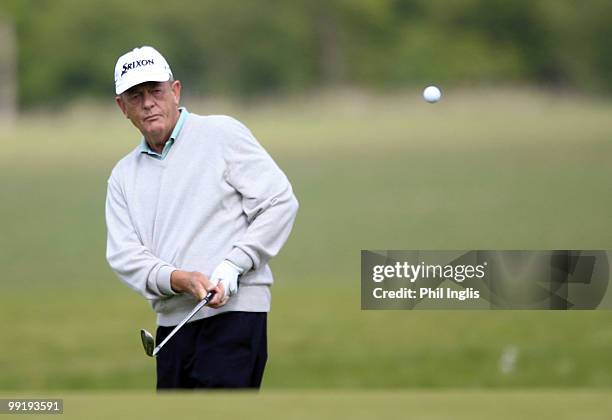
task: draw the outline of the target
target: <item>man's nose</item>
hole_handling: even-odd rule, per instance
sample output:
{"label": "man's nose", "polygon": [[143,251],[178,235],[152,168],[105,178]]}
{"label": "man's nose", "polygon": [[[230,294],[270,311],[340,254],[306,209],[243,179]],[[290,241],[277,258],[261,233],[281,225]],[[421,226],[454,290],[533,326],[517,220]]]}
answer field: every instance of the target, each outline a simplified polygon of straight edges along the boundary
{"label": "man's nose", "polygon": [[143,106],[146,110],[147,109],[151,108],[155,104],[153,95],[147,91],[145,90],[144,89],[143,96]]}

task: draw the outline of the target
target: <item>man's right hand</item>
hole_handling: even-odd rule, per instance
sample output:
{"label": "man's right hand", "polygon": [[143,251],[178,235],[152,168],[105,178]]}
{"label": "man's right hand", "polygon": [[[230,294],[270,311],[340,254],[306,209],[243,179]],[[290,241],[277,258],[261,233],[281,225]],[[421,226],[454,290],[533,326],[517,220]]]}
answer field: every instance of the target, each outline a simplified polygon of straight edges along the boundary
{"label": "man's right hand", "polygon": [[200,272],[195,271],[191,272],[180,270],[174,270],[171,275],[171,286],[174,291],[178,293],[188,293],[195,297],[198,301],[202,300],[211,290],[214,294],[208,305],[212,308],[218,308],[226,304],[229,298],[223,298],[225,294],[223,288],[223,284],[219,283],[216,287],[210,282],[209,278]]}

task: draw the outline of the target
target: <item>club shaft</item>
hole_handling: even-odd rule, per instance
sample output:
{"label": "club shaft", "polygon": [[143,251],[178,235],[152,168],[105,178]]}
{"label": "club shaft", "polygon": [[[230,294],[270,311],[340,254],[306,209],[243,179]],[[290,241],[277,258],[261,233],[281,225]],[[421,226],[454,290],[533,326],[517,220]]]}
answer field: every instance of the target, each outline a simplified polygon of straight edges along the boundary
{"label": "club shaft", "polygon": [[153,354],[155,356],[165,344],[166,342],[170,340],[181,327],[186,323],[203,307],[208,304],[209,301],[212,297],[214,293],[213,292],[209,292],[204,299],[202,299],[186,317],[177,325],[159,345],[154,349]]}

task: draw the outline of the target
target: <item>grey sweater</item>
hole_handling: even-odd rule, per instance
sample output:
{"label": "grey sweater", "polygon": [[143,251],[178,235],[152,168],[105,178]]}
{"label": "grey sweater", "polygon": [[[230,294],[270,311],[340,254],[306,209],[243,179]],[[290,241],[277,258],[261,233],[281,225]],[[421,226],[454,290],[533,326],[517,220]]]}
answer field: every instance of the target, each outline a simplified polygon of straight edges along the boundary
{"label": "grey sweater", "polygon": [[106,203],[107,241],[107,260],[120,279],[151,302],[157,314],[157,324],[165,326],[176,325],[197,303],[191,295],[174,293],[170,285],[170,277],[173,270],[199,271],[208,276],[226,258],[243,269],[238,292],[226,305],[219,309],[205,308],[195,316],[194,320],[229,311],[270,311],[270,287],[274,279],[267,261],[279,252],[289,235],[298,209],[298,203],[287,178],[246,127],[232,117],[188,115],[176,141],[163,161],[142,153],[138,147],[118,162],[109,177]]}

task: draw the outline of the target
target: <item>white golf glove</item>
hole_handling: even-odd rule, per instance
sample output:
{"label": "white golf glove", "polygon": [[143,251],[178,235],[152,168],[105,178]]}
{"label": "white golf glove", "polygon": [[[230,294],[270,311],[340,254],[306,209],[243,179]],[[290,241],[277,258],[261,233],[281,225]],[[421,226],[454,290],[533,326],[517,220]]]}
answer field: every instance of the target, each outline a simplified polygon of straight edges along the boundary
{"label": "white golf glove", "polygon": [[217,266],[211,275],[210,280],[215,286],[219,283],[223,284],[225,293],[224,297],[228,298],[236,294],[238,289],[238,277],[244,270],[227,260],[225,260]]}

